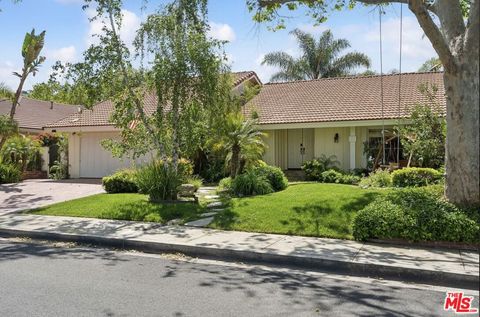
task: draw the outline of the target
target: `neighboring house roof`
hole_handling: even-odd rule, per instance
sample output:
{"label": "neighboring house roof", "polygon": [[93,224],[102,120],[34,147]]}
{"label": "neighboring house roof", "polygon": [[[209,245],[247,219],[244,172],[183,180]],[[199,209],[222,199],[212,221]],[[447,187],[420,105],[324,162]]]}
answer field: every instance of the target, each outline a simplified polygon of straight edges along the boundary
{"label": "neighboring house roof", "polygon": [[[55,122],[61,119],[78,112],[78,105],[71,105],[55,103],[51,103],[50,101],[44,101],[23,97],[22,97],[17,105],[14,119],[18,124],[20,129],[29,129],[40,130],[49,123]],[[10,113],[12,102],[9,100],[0,100],[0,115],[9,115]]]}
{"label": "neighboring house roof", "polygon": [[[444,112],[445,96],[442,72],[430,72],[426,73],[401,73],[401,97],[400,114],[398,101],[399,95],[399,84],[400,74],[384,75],[382,80],[380,75],[372,76],[329,78],[315,80],[265,84],[258,95],[253,98],[245,107],[245,112],[248,116],[255,110],[258,115],[260,124],[304,123],[313,122],[326,122],[364,120],[393,119],[406,116],[406,110],[415,104],[427,101],[426,97],[419,91],[418,86],[427,83],[433,84],[438,87],[437,100]],[[382,117],[381,88],[381,81],[383,81],[384,103],[384,112]]]}
{"label": "neighboring house roof", "polygon": [[253,71],[243,71],[241,72],[236,72],[232,73],[234,77],[234,84],[233,82],[234,87],[248,80],[251,80],[256,82],[257,84],[262,85],[262,83],[260,79],[258,78],[257,74]]}
{"label": "neighboring house roof", "polygon": [[[49,128],[72,127],[99,126],[114,126],[110,121],[110,116],[114,109],[114,104],[110,101],[105,101],[95,105],[91,110],[85,110],[81,113],[75,113],[58,121],[45,125]],[[243,72],[236,72],[232,73],[234,82],[232,86],[237,87],[243,83],[249,81],[258,84],[262,84],[254,71],[245,71]],[[157,97],[154,93],[146,95],[144,102],[144,110],[147,115],[153,114],[157,108]]]}

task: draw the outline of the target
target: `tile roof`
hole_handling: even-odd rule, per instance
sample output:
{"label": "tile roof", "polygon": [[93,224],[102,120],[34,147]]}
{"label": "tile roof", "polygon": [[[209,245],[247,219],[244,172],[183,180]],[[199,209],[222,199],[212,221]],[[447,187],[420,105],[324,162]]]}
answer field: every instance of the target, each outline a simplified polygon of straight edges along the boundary
{"label": "tile roof", "polygon": [[[254,110],[259,114],[260,124],[323,122],[382,119],[380,88],[381,84],[381,76],[373,76],[330,78],[315,80],[265,84],[258,95],[253,98],[245,107],[245,111],[247,115]],[[391,119],[405,116],[405,109],[419,102],[427,101],[425,97],[419,90],[418,85],[426,83],[434,84],[438,87],[437,98],[439,104],[445,106],[445,95],[443,81],[443,72],[430,72],[426,73],[401,73],[401,114],[398,110],[399,82],[400,74],[383,75],[384,99],[384,118]]]}
{"label": "tile roof", "polygon": [[[37,100],[25,97],[22,97],[16,109],[16,112],[14,118],[18,123],[20,128],[29,129],[41,129],[48,124],[56,121],[78,112],[78,105],[72,105],[53,103],[53,109],[50,101],[45,101]],[[12,103],[8,100],[0,100],[0,115],[9,115]]]}
{"label": "tile roof", "polygon": [[[82,113],[76,113],[62,119],[56,122],[48,124],[46,127],[66,127],[89,126],[113,126],[109,119],[114,110],[114,104],[110,101],[105,101],[95,105],[91,110],[83,110]],[[146,114],[150,115],[155,112],[157,105],[157,100],[156,95],[152,93],[146,96],[144,102],[144,109]]]}
{"label": "tile roof", "polygon": [[[91,110],[85,110],[81,113],[76,113],[55,122],[54,122],[45,126],[51,128],[60,127],[69,127],[92,126],[114,126],[110,121],[110,116],[114,109],[113,103],[109,101],[105,101],[95,105]],[[251,71],[246,71],[242,72],[235,72],[231,74],[234,76],[234,87],[253,77],[259,81],[259,80],[255,72]],[[152,93],[146,96],[144,102],[145,114],[150,115],[156,111],[157,103],[156,95]]]}
{"label": "tile roof", "polygon": [[243,71],[239,72],[235,72],[231,74],[234,76],[234,81],[233,85],[236,86],[248,79],[252,78],[253,76],[261,85],[261,82],[254,71]]}

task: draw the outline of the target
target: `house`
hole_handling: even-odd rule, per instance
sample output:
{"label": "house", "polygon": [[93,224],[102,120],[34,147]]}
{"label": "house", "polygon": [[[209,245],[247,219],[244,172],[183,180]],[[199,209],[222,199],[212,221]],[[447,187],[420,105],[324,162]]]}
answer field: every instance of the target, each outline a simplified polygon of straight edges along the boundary
{"label": "house", "polygon": [[[278,166],[285,170],[300,168],[303,162],[322,155],[335,155],[345,170],[367,166],[367,157],[364,153],[364,143],[381,143],[383,130],[390,135],[400,119],[405,118],[408,108],[417,103],[425,102],[427,98],[417,89],[419,85],[428,83],[438,86],[437,101],[444,109],[445,103],[443,83],[443,74],[439,72],[411,73],[377,76],[331,78],[315,80],[265,84],[258,95],[245,105],[243,110],[246,116],[258,114],[260,129],[267,133],[265,140],[268,147],[263,159],[269,164]],[[100,146],[101,140],[118,136],[118,130],[108,121],[114,105],[110,102],[104,102],[96,105],[93,109],[74,114],[47,126],[49,130],[69,133],[69,153],[70,175],[75,178],[80,177],[101,177],[112,173],[117,169],[130,166],[133,162],[114,158]],[[234,92],[241,94],[246,83],[262,84],[254,72],[235,73]],[[152,113],[156,107],[155,95],[146,96],[145,105],[146,113]],[[396,151],[395,144],[390,139],[388,152]],[[383,111],[380,91],[383,82]],[[401,90],[399,94],[399,82],[401,78]],[[399,106],[399,95],[402,101]]]}
{"label": "house", "polygon": [[[55,122],[46,125],[46,129],[53,132],[65,132],[69,134],[69,173],[72,178],[99,178],[110,174],[119,169],[131,166],[134,163],[140,164],[149,158],[143,158],[139,159],[134,162],[128,159],[120,159],[112,157],[111,153],[105,150],[101,145],[101,140],[114,138],[119,136],[119,130],[110,121],[110,116],[114,108],[113,102],[105,101],[96,105],[90,110],[85,110],[80,113],[73,114]],[[247,85],[260,85],[262,84],[255,72],[250,71],[233,73],[233,93],[241,95]],[[153,113],[156,109],[156,95],[150,94],[145,97],[144,103],[145,113],[148,115]]]}
{"label": "house", "polygon": [[[437,86],[436,101],[444,112],[446,102],[443,81],[443,72],[428,72],[426,73],[408,73],[379,76],[364,76],[320,79],[315,80],[265,84],[258,95],[247,104],[245,110],[246,116],[256,112],[261,127],[267,134],[266,142],[268,146],[264,158],[267,163],[285,169],[299,169],[303,162],[324,155],[328,156],[335,155],[342,169],[349,170],[356,168],[363,168],[367,166],[367,157],[364,153],[364,145],[382,145],[382,129],[385,133],[387,143],[385,147],[386,163],[396,162],[397,143],[393,135],[394,128],[409,114],[409,108],[418,103],[427,102],[427,97],[419,91],[418,87],[426,83]],[[382,106],[381,85],[383,85],[383,110]],[[399,94],[399,83],[401,79],[401,88]],[[399,95],[401,100],[399,105]]]}
{"label": "house", "polygon": [[[76,105],[71,105],[56,103],[49,101],[44,101],[33,99],[26,97],[21,97],[18,105],[17,106],[14,118],[18,124],[20,132],[24,134],[38,134],[42,132],[44,127],[50,123],[55,122],[68,116],[76,113],[83,107]],[[0,115],[9,115],[10,113],[12,102],[9,100],[0,100]]]}

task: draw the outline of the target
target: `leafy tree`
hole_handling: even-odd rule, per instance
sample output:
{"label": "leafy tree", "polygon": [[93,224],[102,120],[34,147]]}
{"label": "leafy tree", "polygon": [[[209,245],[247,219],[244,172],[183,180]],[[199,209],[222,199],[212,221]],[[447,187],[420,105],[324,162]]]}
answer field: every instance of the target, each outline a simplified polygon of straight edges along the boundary
{"label": "leafy tree", "polygon": [[93,103],[89,99],[88,94],[84,86],[79,82],[71,84],[69,82],[62,84],[58,81],[54,80],[50,80],[42,83],[35,84],[32,89],[28,94],[28,97],[39,100],[52,101],[59,103],[70,104],[75,104],[84,105]]}
{"label": "leafy tree", "polygon": [[317,41],[312,35],[297,29],[291,32],[296,38],[301,50],[301,56],[296,58],[284,52],[275,52],[267,54],[264,58],[262,64],[280,67],[280,71],[276,73],[271,77],[271,81],[289,81],[343,76],[347,75],[355,68],[361,66],[370,67],[370,59],[364,54],[357,52],[351,52],[339,57],[339,55],[342,51],[350,47],[350,43],[345,39],[334,39],[332,32],[329,30],[324,31]]}
{"label": "leafy tree", "polygon": [[278,12],[283,6],[289,10],[295,10],[302,6],[306,7],[309,15],[318,23],[324,22],[329,12],[333,10],[340,10],[346,7],[352,9],[359,3],[367,5],[385,5],[393,3],[407,4],[409,9],[415,16],[426,36],[430,41],[444,67],[444,83],[447,96],[446,101],[447,110],[446,171],[446,183],[445,192],[448,199],[455,203],[467,205],[480,205],[480,159],[478,154],[480,150],[479,131],[479,83],[480,13],[480,0],[334,0],[330,1],[316,0],[246,0],[250,10],[254,12],[253,20],[260,22],[274,23],[276,29],[285,27],[285,15]]}
{"label": "leafy tree", "polygon": [[218,140],[216,146],[224,149],[227,153],[226,161],[229,165],[230,172],[230,176],[234,178],[241,173],[244,165],[260,159],[264,152],[265,144],[262,138],[265,135],[257,129],[257,120],[253,119],[245,119],[241,113],[237,112],[238,113],[231,113],[225,120],[224,125]]}
{"label": "leafy tree", "polygon": [[[45,36],[45,31],[44,31],[37,35],[34,29],[29,33],[26,33],[22,47],[23,67],[21,73],[14,72],[15,76],[19,77],[20,81],[15,94],[10,93],[3,87],[1,93],[10,100],[12,101],[12,104],[9,117],[11,121],[14,119],[15,111],[22,93],[24,84],[27,78],[31,73],[34,77],[38,71],[38,67],[45,61],[45,57],[40,56],[41,50],[43,49]],[[0,139],[0,149],[2,148],[6,140],[6,136],[2,136]]]}
{"label": "leafy tree", "polygon": [[438,71],[442,70],[443,68],[442,64],[439,58],[437,57],[433,57],[423,63],[422,65],[418,70],[419,72],[423,72]]}
{"label": "leafy tree", "polygon": [[[121,26],[121,1],[88,1],[95,4],[97,14],[93,19],[105,21],[103,31],[99,38],[99,44],[89,48],[84,55],[81,78],[86,82],[93,83],[92,87],[106,86],[98,90],[114,103],[114,112],[110,120],[121,130],[121,140],[107,140],[102,144],[116,156],[128,156],[136,157],[153,152],[154,156],[163,161],[171,158],[172,164],[164,164],[165,168],[176,167],[180,157],[194,156],[220,123],[220,116],[233,107],[231,103],[231,80],[225,65],[220,42],[208,39],[206,35],[209,27],[206,17],[206,1],[201,0],[191,1],[174,1],[153,14],[149,15],[139,29],[134,44],[136,53],[132,55],[117,34]],[[131,66],[136,56],[140,57],[141,70],[136,70]],[[145,100],[149,102],[146,108]]]}
{"label": "leafy tree", "polygon": [[437,88],[434,86],[430,87],[424,86],[419,88],[429,101],[425,104],[418,104],[411,110],[410,117],[411,122],[400,129],[401,141],[405,152],[409,154],[408,167],[413,161],[418,166],[438,168],[444,164],[445,152],[446,123],[440,107],[435,97]]}

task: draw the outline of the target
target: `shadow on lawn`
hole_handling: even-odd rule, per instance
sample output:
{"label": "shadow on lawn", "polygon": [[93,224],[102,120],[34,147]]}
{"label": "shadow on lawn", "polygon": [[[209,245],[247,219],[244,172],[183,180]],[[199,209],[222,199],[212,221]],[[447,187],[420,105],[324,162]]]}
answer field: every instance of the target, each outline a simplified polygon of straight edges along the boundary
{"label": "shadow on lawn", "polygon": [[340,209],[332,207],[332,202],[327,200],[293,207],[298,217],[293,217],[283,223],[285,226],[289,223],[295,224],[295,231],[289,234],[304,234],[316,236],[326,236],[322,229],[334,232],[340,237],[346,238],[352,235],[352,225],[353,219],[357,212],[362,209],[371,202],[380,194],[373,192],[366,192],[365,194],[341,205]]}
{"label": "shadow on lawn", "polygon": [[205,210],[205,208],[197,204],[191,203],[154,203],[147,201],[138,201],[130,203],[121,204],[117,209],[102,213],[99,218],[109,219],[137,221],[166,222],[170,220],[179,218],[187,221],[196,218],[194,217]]}

